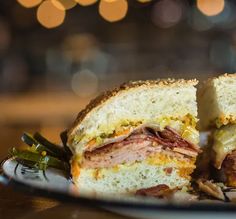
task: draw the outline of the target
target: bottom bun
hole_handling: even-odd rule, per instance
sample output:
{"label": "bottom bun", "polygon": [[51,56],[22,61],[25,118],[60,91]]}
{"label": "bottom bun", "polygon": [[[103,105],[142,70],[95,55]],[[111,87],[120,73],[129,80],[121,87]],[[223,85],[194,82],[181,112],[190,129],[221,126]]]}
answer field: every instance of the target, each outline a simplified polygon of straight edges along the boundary
{"label": "bottom bun", "polygon": [[148,157],[146,160],[140,161],[130,164],[121,164],[114,167],[107,168],[87,169],[84,168],[80,169],[80,173],[79,177],[74,177],[73,179],[80,192],[81,193],[104,194],[130,194],[135,193],[138,189],[152,187],[161,184],[165,184],[172,188],[178,187],[181,188],[189,184],[191,178],[190,174],[192,173],[195,168],[195,159],[191,158],[186,158],[182,157],[171,156],[164,153],[159,153],[151,157]]}

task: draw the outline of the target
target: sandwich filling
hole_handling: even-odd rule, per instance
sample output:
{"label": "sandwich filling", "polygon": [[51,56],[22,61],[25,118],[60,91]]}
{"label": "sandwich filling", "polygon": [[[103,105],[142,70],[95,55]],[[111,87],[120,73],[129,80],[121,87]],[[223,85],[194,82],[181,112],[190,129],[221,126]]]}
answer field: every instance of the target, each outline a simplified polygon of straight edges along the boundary
{"label": "sandwich filling", "polygon": [[164,128],[161,132],[160,129],[146,126],[138,129],[133,132],[126,138],[121,141],[114,142],[104,146],[91,151],[85,151],[84,156],[82,160],[81,167],[88,168],[102,168],[111,167],[120,164],[125,163],[127,164],[146,159],[148,157],[164,150],[170,153],[176,153],[183,156],[192,157],[196,157],[200,150],[198,146],[184,139],[172,128],[168,126]]}
{"label": "sandwich filling", "polygon": [[214,162],[214,164],[217,169],[221,169],[222,164],[226,157],[236,150],[236,125],[234,124],[229,124],[225,126],[223,126],[215,131],[214,134],[213,139],[214,137],[213,149],[215,153]]}
{"label": "sandwich filling", "polygon": [[[197,145],[199,141],[199,134],[195,127],[196,127],[197,119],[189,114],[188,114],[181,118],[167,117],[159,117],[150,121],[151,120],[139,120],[135,121],[123,120],[117,124],[112,126],[108,125],[104,125],[103,130],[100,126],[100,133],[98,134],[84,132],[83,129],[77,130],[74,134],[69,136],[69,143],[74,154],[78,154],[82,155],[85,146],[86,150],[90,151],[108,144],[124,140],[126,138],[132,133],[141,128],[146,126],[157,128],[162,131],[167,125],[173,128],[181,135],[181,137]],[[85,134],[81,134],[82,131]]]}
{"label": "sandwich filling", "polygon": [[199,140],[199,136],[198,132],[195,128],[196,123],[190,120],[184,122],[179,120],[169,120],[164,120],[158,124],[152,123],[140,124],[134,127],[126,126],[124,130],[119,129],[119,132],[103,139],[98,141],[93,139],[88,142],[84,151],[75,154],[72,161],[72,176],[79,176],[80,168],[91,169],[116,167],[116,165],[123,164],[131,164],[140,161],[142,161],[149,157],[152,157],[159,153],[167,154],[168,156],[183,159],[195,159],[200,151],[199,147],[197,144]]}
{"label": "sandwich filling", "polygon": [[214,158],[214,165],[217,169],[221,169],[224,171],[222,172],[226,177],[227,185],[230,186],[236,186],[236,124],[230,124],[223,126],[216,130],[214,134],[214,140],[213,149],[215,153]]}
{"label": "sandwich filling", "polygon": [[224,173],[226,177],[227,185],[230,186],[236,187],[236,150],[231,153],[227,155],[223,162],[222,167],[224,171]]}

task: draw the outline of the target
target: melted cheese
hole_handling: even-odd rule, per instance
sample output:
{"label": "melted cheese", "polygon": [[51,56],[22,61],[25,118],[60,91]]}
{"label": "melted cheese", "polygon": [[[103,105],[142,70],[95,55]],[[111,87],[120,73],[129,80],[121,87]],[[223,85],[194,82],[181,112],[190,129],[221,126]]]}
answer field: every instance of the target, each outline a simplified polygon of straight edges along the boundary
{"label": "melted cheese", "polygon": [[192,137],[188,134],[185,133],[183,137],[185,138],[185,136],[190,136],[190,139],[186,138],[186,139],[191,141],[192,143],[197,144],[199,141],[198,131],[196,129],[196,124],[198,120],[198,119],[193,116],[189,114],[188,114],[181,118],[180,118],[168,116],[163,116],[155,118],[151,120],[147,120],[143,121],[139,120],[135,121],[124,120],[120,121],[117,125],[113,127],[109,126],[106,124],[104,124],[105,128],[103,133],[101,133],[98,136],[93,133],[89,135],[84,135],[76,134],[72,137],[74,144],[82,143],[83,144],[88,144],[91,140],[95,140],[101,142],[105,139],[121,135],[130,131],[131,131],[141,125],[148,124],[155,124],[159,126],[160,130],[162,130],[167,126],[169,126],[173,128],[182,135],[183,132],[184,134],[185,129],[189,129],[192,135],[193,132],[194,137]]}
{"label": "melted cheese", "polygon": [[233,151],[236,150],[236,125],[234,124],[229,125],[231,124],[224,126],[219,129],[215,131],[214,136],[214,140],[213,149],[215,152],[215,162],[214,164],[216,168],[220,169],[223,161],[224,161],[225,157]]}
{"label": "melted cheese", "polygon": [[[169,126],[173,128],[185,139],[189,141],[194,144],[198,144],[199,142],[199,132],[195,129],[196,123],[196,119],[195,121],[193,117],[190,117],[190,115],[186,115],[183,120],[180,120],[176,118],[166,117],[159,118],[157,121],[153,122],[151,121],[146,123],[147,125],[150,124],[155,124],[159,126],[160,130],[162,130],[167,126]],[[103,133],[102,135],[96,137],[91,139],[86,145],[88,146],[86,147],[92,147],[95,145],[101,144],[103,143],[105,139],[126,135],[133,131],[133,130],[139,126],[145,124],[141,124],[141,122],[137,122],[135,125],[129,123],[127,126],[127,123],[113,131],[108,134]]]}
{"label": "melted cheese", "polygon": [[79,177],[80,173],[80,168],[78,163],[76,159],[73,159],[71,163],[71,175],[74,177]]}

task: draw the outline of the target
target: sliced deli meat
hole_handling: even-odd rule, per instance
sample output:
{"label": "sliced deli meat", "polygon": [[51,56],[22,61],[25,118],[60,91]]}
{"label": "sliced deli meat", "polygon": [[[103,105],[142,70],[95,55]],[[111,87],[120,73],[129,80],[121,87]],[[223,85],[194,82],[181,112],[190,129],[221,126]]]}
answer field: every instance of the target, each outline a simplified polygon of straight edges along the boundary
{"label": "sliced deli meat", "polygon": [[156,146],[156,147],[152,146],[157,143],[147,137],[144,138],[142,135],[142,137],[130,139],[128,138],[124,141],[110,145],[107,145],[102,148],[97,149],[91,152],[85,152],[84,159],[83,164],[82,162],[83,167],[91,168],[108,167],[114,166],[118,164],[124,163],[130,163],[134,161],[144,160],[146,157],[159,151],[161,151],[161,147]]}
{"label": "sliced deli meat", "polygon": [[153,187],[140,189],[136,191],[136,195],[143,196],[147,196],[159,198],[167,198],[171,196],[172,196],[172,194],[178,190],[178,188],[172,189],[170,189],[170,187],[164,184],[161,184]]}
{"label": "sliced deli meat", "polygon": [[226,177],[226,184],[229,186],[236,187],[236,150],[234,151],[230,154],[226,156],[225,160],[223,162],[222,166],[224,174]]}
{"label": "sliced deli meat", "polygon": [[176,131],[169,127],[166,127],[163,131],[158,130],[148,127],[141,127],[141,128],[133,132],[126,138],[120,141],[105,145],[96,149],[92,151],[85,151],[82,163],[82,167],[87,168],[100,168],[111,167],[119,164],[126,163],[131,163],[135,161],[140,161],[151,155],[153,155],[159,152],[164,151],[176,157],[176,154],[191,157],[195,157],[200,150],[198,146],[192,144],[182,138]]}

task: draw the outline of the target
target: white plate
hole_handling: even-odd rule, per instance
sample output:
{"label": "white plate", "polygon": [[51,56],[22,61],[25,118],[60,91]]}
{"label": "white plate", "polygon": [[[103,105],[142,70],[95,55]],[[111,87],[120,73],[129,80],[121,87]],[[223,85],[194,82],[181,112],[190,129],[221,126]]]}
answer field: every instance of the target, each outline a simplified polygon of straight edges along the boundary
{"label": "white plate", "polygon": [[[16,160],[10,158],[2,162],[1,167],[0,182],[8,186],[11,186],[19,190],[19,189],[25,192],[29,192],[35,195],[57,199],[64,202],[68,202],[84,204],[89,206],[94,205],[101,207],[113,212],[124,215],[138,218],[153,219],[183,219],[187,218],[198,219],[220,219],[218,218],[232,219],[236,219],[236,204],[219,202],[208,202],[172,203],[162,200],[152,198],[129,196],[118,196],[114,197],[102,196],[97,197],[87,194],[78,194],[78,191],[73,184],[70,178],[63,172],[49,167],[46,171],[42,171],[19,164]],[[206,138],[206,134],[202,134],[201,137],[202,145]]]}
{"label": "white plate", "polygon": [[46,171],[42,171],[19,164],[16,160],[11,158],[2,162],[2,173],[0,176],[0,182],[6,185],[15,187],[15,188],[38,195],[57,199],[65,202],[69,202],[92,205],[96,205],[119,214],[138,218],[155,219],[153,218],[163,219],[167,218],[180,219],[188,218],[197,219],[212,219],[224,218],[227,219],[235,219],[236,215],[236,204],[215,202],[209,203],[202,202],[188,203],[168,203],[168,202],[151,198],[143,198],[126,196],[114,197],[95,197],[90,195],[78,194],[76,189],[70,179],[66,176],[64,172],[51,168],[47,169]]}

